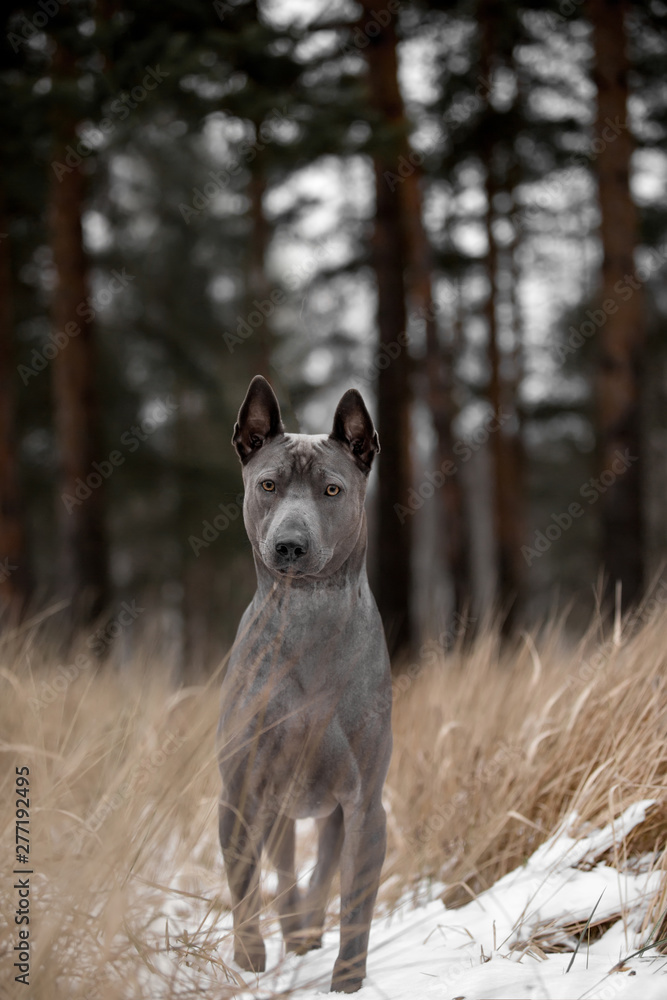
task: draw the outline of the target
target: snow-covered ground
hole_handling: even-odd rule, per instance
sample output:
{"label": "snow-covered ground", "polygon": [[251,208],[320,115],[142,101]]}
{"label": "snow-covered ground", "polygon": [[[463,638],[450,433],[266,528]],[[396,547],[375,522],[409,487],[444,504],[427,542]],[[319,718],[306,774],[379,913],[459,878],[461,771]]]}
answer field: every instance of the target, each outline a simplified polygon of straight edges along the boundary
{"label": "snow-covered ground", "polygon": [[[439,898],[443,885],[431,885],[416,903],[414,893],[387,914],[377,916],[372,927],[368,974],[358,1000],[420,1000],[429,998],[479,1000],[562,998],[666,1000],[667,996],[667,957],[651,950],[620,965],[623,959],[646,944],[651,929],[641,929],[646,910],[659,887],[660,873],[651,871],[649,862],[626,871],[597,860],[643,819],[652,802],[637,802],[612,824],[574,839],[569,832],[574,816],[526,862],[462,908],[447,910]],[[326,933],[322,949],[303,956],[285,955],[277,923],[267,925],[267,971],[259,977],[240,972],[233,986],[222,969],[205,958],[216,938],[218,957],[232,965],[229,915],[200,911],[201,899],[191,904],[184,895],[169,915],[169,947],[162,948],[152,996],[162,996],[166,979],[171,993],[196,989],[209,996],[237,995],[238,983],[246,983],[242,997],[266,998],[293,994],[303,1000],[310,1000],[327,992],[338,945],[338,928]],[[597,902],[594,924],[604,920],[605,934],[583,941],[568,973],[575,939],[573,925],[585,923]],[[569,949],[560,953],[549,950],[555,942]]]}

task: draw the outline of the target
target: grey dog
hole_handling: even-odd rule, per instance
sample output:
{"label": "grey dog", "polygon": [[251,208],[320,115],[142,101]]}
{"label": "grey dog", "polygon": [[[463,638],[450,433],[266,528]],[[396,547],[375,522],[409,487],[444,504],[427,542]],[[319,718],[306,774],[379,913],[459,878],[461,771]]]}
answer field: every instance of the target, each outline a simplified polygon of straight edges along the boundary
{"label": "grey dog", "polygon": [[[365,975],[370,924],[386,847],[386,821],[381,796],[391,753],[391,685],[389,660],[381,619],[366,576],[367,527],[364,506],[368,475],[380,443],[360,393],[350,388],[340,399],[329,436],[285,433],[276,396],[264,377],[255,376],[240,409],[232,440],[243,465],[245,527],[253,549],[258,588],[240,623],[224,683],[218,745],[222,789],[219,818],[220,839],[234,908],[235,961],[244,969],[257,972],[265,969],[266,953],[259,927],[259,865],[263,848],[278,872],[278,910],[286,948],[301,953],[321,945],[327,897],[336,870],[340,867],[341,887],[340,950],[334,966],[331,990],[350,993],[359,989]],[[295,820],[315,816],[318,828],[318,858],[306,892],[300,893],[295,879]]]}

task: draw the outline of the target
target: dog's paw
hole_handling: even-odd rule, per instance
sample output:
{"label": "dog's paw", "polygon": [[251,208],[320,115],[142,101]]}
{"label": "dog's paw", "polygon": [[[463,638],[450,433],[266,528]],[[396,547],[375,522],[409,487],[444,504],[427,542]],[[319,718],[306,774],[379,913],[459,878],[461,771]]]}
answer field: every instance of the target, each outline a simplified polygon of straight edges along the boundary
{"label": "dog's paw", "polygon": [[333,974],[330,992],[349,993],[357,992],[361,988],[365,974],[365,964],[358,960],[352,961],[344,961],[339,957],[334,965]]}
{"label": "dog's paw", "polygon": [[330,987],[330,992],[337,993],[353,993],[359,991],[363,982],[363,978],[355,977],[336,977],[335,974]]}
{"label": "dog's paw", "polygon": [[291,935],[285,941],[286,951],[293,952],[298,955],[303,955],[312,950],[318,949],[322,947],[322,934],[311,931],[306,930]]}
{"label": "dog's paw", "polygon": [[264,943],[261,938],[243,939],[237,940],[235,944],[234,959],[235,963],[241,967],[245,971],[257,973],[265,971],[266,963],[266,951]]}

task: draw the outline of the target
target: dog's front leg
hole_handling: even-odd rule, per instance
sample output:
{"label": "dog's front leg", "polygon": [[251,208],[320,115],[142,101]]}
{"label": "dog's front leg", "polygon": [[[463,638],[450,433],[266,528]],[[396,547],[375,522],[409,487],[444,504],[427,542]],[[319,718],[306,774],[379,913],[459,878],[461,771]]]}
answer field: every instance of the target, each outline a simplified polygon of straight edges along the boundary
{"label": "dog's front leg", "polygon": [[275,817],[266,839],[266,850],[276,870],[278,881],[278,907],[285,945],[287,951],[300,951],[302,939],[302,908],[295,870],[295,821],[287,817]]}
{"label": "dog's front leg", "polygon": [[304,925],[307,931],[303,946],[303,951],[321,947],[325,920],[327,899],[334,875],[339,866],[343,837],[343,810],[339,804],[330,815],[317,821],[318,827],[318,854],[317,863],[312,873],[305,901],[305,914]]}
{"label": "dog's front leg", "polygon": [[259,874],[264,831],[258,824],[258,809],[246,800],[244,814],[221,799],[219,810],[219,834],[233,906],[234,938],[235,943],[234,960],[244,969],[251,972],[264,972],[266,960],[265,946],[259,928],[260,895],[259,890]]}
{"label": "dog's front leg", "polygon": [[351,993],[360,989],[365,974],[371,920],[386,849],[386,817],[379,796],[363,808],[347,809],[343,806],[344,820],[344,839],[341,860],[341,933],[340,950],[334,966],[331,991]]}

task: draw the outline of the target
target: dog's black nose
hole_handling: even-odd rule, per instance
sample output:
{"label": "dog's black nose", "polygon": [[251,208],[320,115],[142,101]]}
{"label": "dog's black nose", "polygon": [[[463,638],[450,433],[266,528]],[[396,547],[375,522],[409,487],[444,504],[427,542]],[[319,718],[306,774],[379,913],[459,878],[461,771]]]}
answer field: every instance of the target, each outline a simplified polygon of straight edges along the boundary
{"label": "dog's black nose", "polygon": [[303,536],[294,534],[292,537],[281,540],[276,543],[275,549],[281,560],[292,563],[295,562],[307,553],[308,549],[308,540]]}

